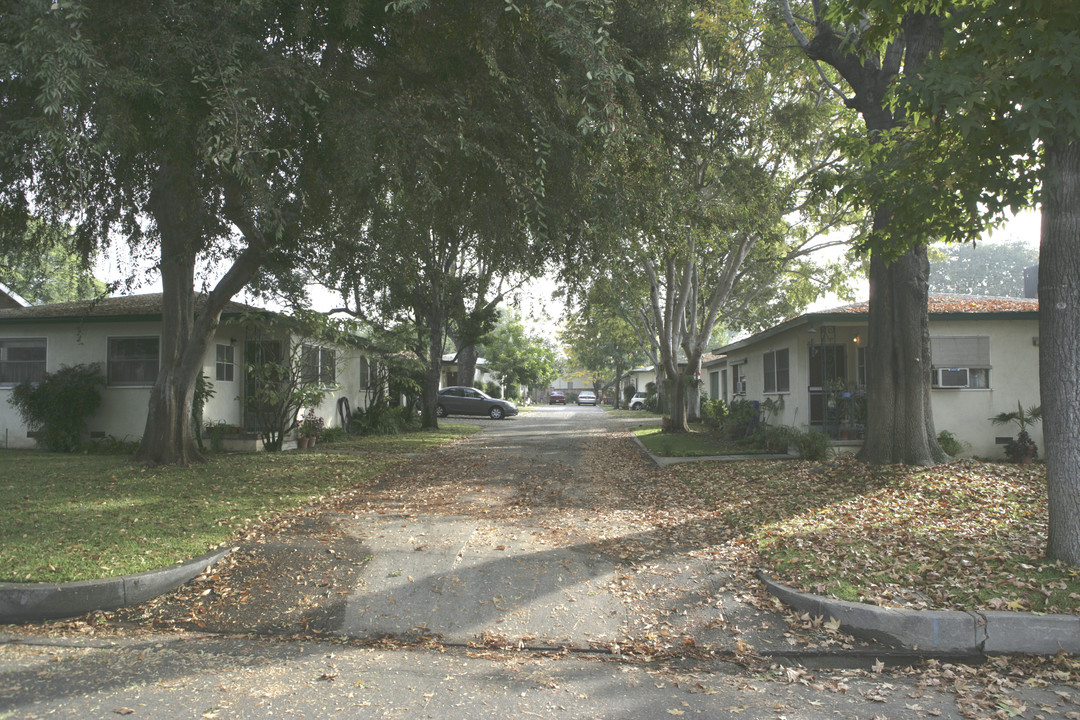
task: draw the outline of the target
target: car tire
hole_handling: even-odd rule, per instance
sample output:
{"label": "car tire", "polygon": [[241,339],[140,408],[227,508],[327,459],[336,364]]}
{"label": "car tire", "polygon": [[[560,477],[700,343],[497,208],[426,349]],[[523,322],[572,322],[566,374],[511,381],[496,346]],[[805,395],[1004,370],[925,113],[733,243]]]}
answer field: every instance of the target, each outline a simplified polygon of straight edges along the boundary
{"label": "car tire", "polygon": [[500,420],[504,418],[505,414],[502,408],[498,406],[492,406],[489,411],[489,416],[494,420]]}
{"label": "car tire", "polygon": [[631,410],[639,410],[643,407],[641,403],[636,403],[632,405],[631,406]]}
{"label": "car tire", "polygon": [[449,416],[445,409],[441,404],[438,404],[436,408],[436,416],[439,418],[443,418]]}

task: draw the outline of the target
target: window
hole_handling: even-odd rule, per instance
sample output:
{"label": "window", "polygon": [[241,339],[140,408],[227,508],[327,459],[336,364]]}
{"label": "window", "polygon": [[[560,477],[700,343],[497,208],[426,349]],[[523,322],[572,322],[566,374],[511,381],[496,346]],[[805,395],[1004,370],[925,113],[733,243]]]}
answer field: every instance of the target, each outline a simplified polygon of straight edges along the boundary
{"label": "window", "polygon": [[932,384],[934,388],[947,389],[988,389],[990,385],[990,359],[989,336],[960,336],[958,337],[931,337]]}
{"label": "window", "polygon": [[745,366],[741,364],[731,366],[732,386],[732,395],[744,395],[746,392],[746,383]]}
{"label": "window", "polygon": [[857,387],[864,388],[866,387],[866,348],[862,347],[857,347],[857,358],[856,381]]}
{"label": "window", "polygon": [[0,385],[15,385],[27,380],[34,382],[39,382],[44,378],[46,359],[46,338],[28,338],[26,339],[6,339],[0,340]]}
{"label": "window", "polygon": [[710,384],[709,397],[714,400],[720,398],[720,373],[716,371],[713,371],[709,373]]}
{"label": "window", "polygon": [[301,381],[306,384],[319,384],[326,388],[336,383],[336,365],[335,354],[333,349],[309,345],[304,345],[301,349]]}
{"label": "window", "polygon": [[727,381],[728,373],[727,369],[722,369],[720,372],[720,386],[722,389],[723,400],[727,402],[729,398],[728,389],[728,385]]}
{"label": "window", "polygon": [[216,381],[230,382],[234,380],[234,347],[230,344],[216,344]]}
{"label": "window", "polygon": [[764,393],[782,393],[790,391],[789,374],[789,350],[785,349],[767,352],[763,355],[764,377]]}
{"label": "window", "polygon": [[126,337],[122,338],[108,338],[108,352],[107,373],[109,386],[143,386],[152,385],[157,379],[159,367],[159,339],[155,337]]}

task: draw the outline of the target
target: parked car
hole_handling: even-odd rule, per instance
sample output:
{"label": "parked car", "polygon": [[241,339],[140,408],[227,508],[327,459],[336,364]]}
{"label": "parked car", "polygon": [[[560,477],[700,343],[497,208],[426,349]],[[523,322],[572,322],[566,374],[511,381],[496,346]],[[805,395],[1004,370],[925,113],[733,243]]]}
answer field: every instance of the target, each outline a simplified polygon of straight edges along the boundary
{"label": "parked car", "polygon": [[566,404],[566,400],[565,396],[562,392],[558,391],[551,391],[549,394],[549,404]]}
{"label": "parked car", "polygon": [[597,399],[596,395],[593,391],[585,390],[578,395],[577,402],[578,405],[587,405],[585,404],[596,406],[597,404]]}
{"label": "parked car", "polygon": [[631,410],[639,410],[644,409],[645,405],[646,396],[645,392],[640,391],[635,393],[633,397],[629,401],[628,405]]}
{"label": "parked car", "polygon": [[497,420],[513,416],[518,414],[518,409],[514,403],[504,400],[493,398],[475,388],[462,386],[454,386],[441,389],[438,394],[438,403],[436,409],[437,417],[446,417],[453,414],[460,415],[485,415]]}

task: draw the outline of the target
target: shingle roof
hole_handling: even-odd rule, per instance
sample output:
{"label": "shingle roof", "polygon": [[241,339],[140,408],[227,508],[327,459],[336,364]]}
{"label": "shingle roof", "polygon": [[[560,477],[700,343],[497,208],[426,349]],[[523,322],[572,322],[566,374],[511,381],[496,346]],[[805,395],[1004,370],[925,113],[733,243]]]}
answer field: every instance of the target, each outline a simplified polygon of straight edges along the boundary
{"label": "shingle roof", "polygon": [[[930,294],[927,307],[931,318],[945,316],[959,317],[999,313],[1037,313],[1039,308],[1038,299],[1012,298],[951,294]],[[856,316],[869,314],[869,302],[865,301],[831,309],[808,313],[791,318],[764,330],[720,348],[714,349],[714,353],[725,354],[781,332],[789,328],[812,323],[847,322],[856,323],[866,321]]]}
{"label": "shingle roof", "polygon": [[[6,309],[0,309],[0,322],[7,320],[51,320],[70,319],[75,320],[121,318],[138,318],[155,319],[161,317],[162,293],[147,294],[105,298],[94,301],[82,301]],[[230,301],[225,308],[223,314],[238,314],[248,312],[268,312],[262,309],[236,302]]]}
{"label": "shingle roof", "polygon": [[[949,313],[1023,312],[1037,312],[1039,308],[1038,300],[1033,298],[1017,298],[951,294],[930,294],[928,311],[932,314]],[[844,313],[860,314],[868,312],[869,302],[865,301],[819,312],[821,314]]]}

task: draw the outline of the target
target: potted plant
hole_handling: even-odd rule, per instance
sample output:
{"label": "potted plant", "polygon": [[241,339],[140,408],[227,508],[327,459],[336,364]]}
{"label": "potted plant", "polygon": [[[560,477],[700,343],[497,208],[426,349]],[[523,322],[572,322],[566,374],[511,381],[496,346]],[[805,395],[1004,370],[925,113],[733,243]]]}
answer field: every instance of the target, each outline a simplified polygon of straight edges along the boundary
{"label": "potted plant", "polygon": [[324,428],[324,420],[316,414],[314,408],[310,408],[304,415],[298,429],[298,447],[302,448],[313,446]]}
{"label": "potted plant", "polygon": [[1031,463],[1037,456],[1037,445],[1031,438],[1027,431],[1028,427],[1041,421],[1041,406],[1033,406],[1025,410],[1018,400],[1017,411],[1003,412],[989,419],[996,425],[1004,425],[1015,422],[1019,429],[1018,436],[1005,445],[1005,454],[1010,461],[1018,463]]}

